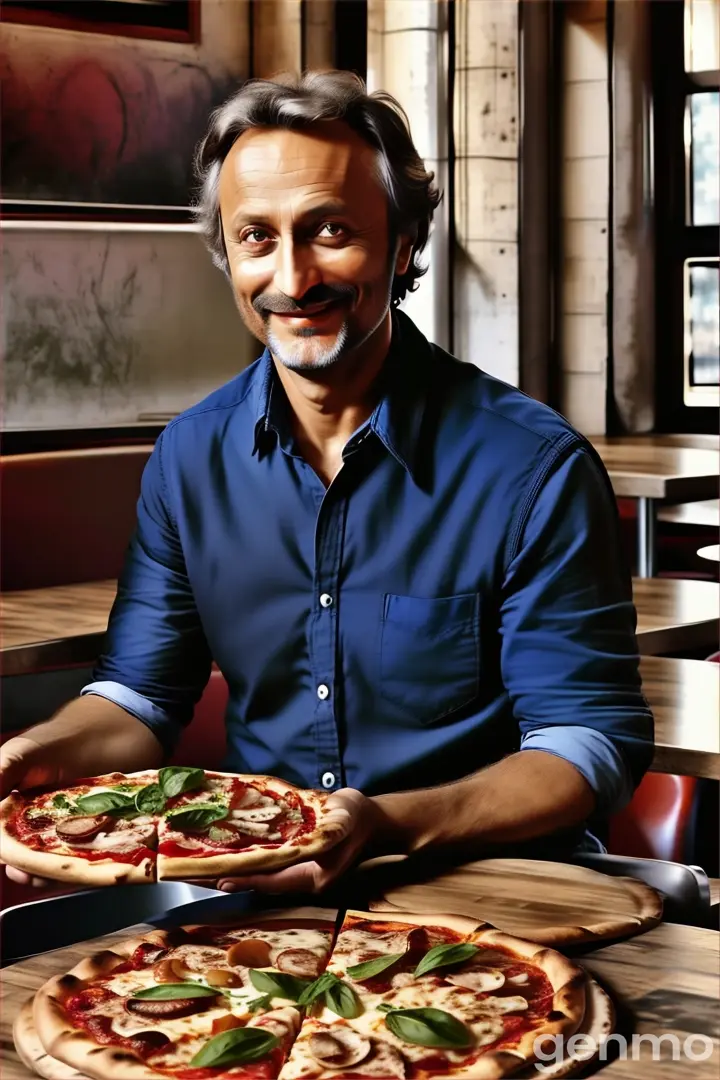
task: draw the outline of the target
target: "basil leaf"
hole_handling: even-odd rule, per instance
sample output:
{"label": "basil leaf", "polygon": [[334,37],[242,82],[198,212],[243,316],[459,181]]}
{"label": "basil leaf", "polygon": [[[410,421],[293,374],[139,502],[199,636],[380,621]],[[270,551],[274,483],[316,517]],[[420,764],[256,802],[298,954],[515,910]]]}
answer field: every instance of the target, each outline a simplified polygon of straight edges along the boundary
{"label": "basil leaf", "polygon": [[266,994],[247,1002],[247,1007],[250,1012],[255,1012],[269,1007],[272,995]]}
{"label": "basil leaf", "polygon": [[363,1011],[363,1007],[355,991],[347,984],[338,979],[325,993],[325,1003],[327,1007],[338,1015],[346,1019],[358,1017]]}
{"label": "basil leaf", "polygon": [[406,954],[388,954],[351,967],[347,969],[347,974],[353,979],[357,981],[363,981],[376,975],[384,971],[402,958]]}
{"label": "basil leaf", "polygon": [[74,810],[73,805],[65,794],[58,794],[53,797],[52,802],[53,807],[71,812]]}
{"label": "basil leaf", "polygon": [[129,783],[124,782],[119,784],[113,785],[111,789],[117,791],[131,793],[136,790],[137,786]]}
{"label": "basil leaf", "polygon": [[377,1011],[383,1013],[388,1013],[392,1011],[397,1011],[399,1007],[398,1006],[394,1006],[386,1002],[381,1002],[377,1007]]}
{"label": "basil leaf", "polygon": [[479,950],[479,946],[467,943],[440,945],[429,950],[421,960],[417,966],[414,973],[416,977],[423,975],[432,970],[461,963],[473,957]]}
{"label": "basil leaf", "polygon": [[142,814],[154,814],[162,812],[166,805],[166,799],[161,787],[157,784],[152,784],[140,789],[135,796],[135,805],[138,811]]}
{"label": "basil leaf", "polygon": [[167,983],[159,984],[135,992],[132,996],[138,999],[163,1000],[172,1000],[205,997],[215,997],[220,995],[220,989],[208,987],[198,983],[187,982]]}
{"label": "basil leaf", "polygon": [[160,769],[158,775],[160,785],[164,794],[168,799],[201,786],[205,779],[204,769],[188,767],[169,766]]}
{"label": "basil leaf", "polygon": [[319,977],[305,988],[298,999],[298,1005],[303,1006],[309,1005],[322,995],[330,988],[340,981],[335,973],[326,972]]}
{"label": "basil leaf", "polygon": [[304,991],[310,984],[309,980],[303,979],[274,970],[249,969],[249,975],[253,986],[258,990],[273,997],[279,997],[294,1001],[298,1001]]}
{"label": "basil leaf", "polygon": [[116,791],[108,791],[81,796],[77,801],[77,808],[82,814],[95,815],[108,813],[120,816],[137,814],[134,801],[129,795]]}
{"label": "basil leaf", "polygon": [[229,812],[228,807],[214,804],[194,804],[168,811],[166,818],[171,827],[175,828],[195,830],[202,830],[219,820],[226,818]]}
{"label": "basil leaf", "polygon": [[269,1031],[256,1027],[239,1027],[222,1032],[210,1039],[190,1061],[192,1067],[203,1067],[232,1065],[255,1061],[264,1057],[280,1045],[278,1038]]}
{"label": "basil leaf", "polygon": [[448,1012],[434,1008],[395,1009],[386,1013],[384,1020],[386,1026],[392,1033],[405,1042],[426,1047],[451,1048],[462,1048],[470,1046],[474,1041],[472,1031]]}

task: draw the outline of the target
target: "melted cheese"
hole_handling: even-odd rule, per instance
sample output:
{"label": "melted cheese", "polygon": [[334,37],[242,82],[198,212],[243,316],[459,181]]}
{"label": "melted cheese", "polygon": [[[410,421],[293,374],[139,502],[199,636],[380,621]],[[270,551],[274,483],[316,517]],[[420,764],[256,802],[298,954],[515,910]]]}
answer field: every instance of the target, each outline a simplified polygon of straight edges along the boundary
{"label": "melted cheese", "polygon": [[[231,970],[243,980],[243,986],[229,988],[216,1007],[185,1017],[174,1019],[145,1018],[126,1012],[123,1002],[114,1001],[99,1007],[98,1012],[113,1017],[112,1029],[125,1036],[151,1030],[161,1031],[174,1041],[184,1038],[181,1048],[182,1060],[189,1060],[212,1034],[212,1022],[229,1013],[248,1019],[249,1026],[257,1026],[267,1013],[252,1015],[247,1008],[249,1002],[261,996],[262,992],[252,985],[247,968],[229,965],[225,959],[229,945],[223,946],[184,944],[170,950],[166,956],[180,958],[192,972],[187,980],[209,986],[203,971],[214,968]],[[277,930],[258,927],[227,931],[227,937],[237,941],[247,938],[260,938],[271,943],[271,963],[284,950],[292,948],[308,949],[323,959],[328,954],[330,943],[330,932],[308,928]],[[107,982],[108,988],[124,998],[140,990],[157,985],[152,968],[121,972]],[[300,1015],[288,999],[273,997],[270,1004],[274,1011],[293,1020]],[[194,1037],[192,1042],[187,1041],[188,1036]]]}

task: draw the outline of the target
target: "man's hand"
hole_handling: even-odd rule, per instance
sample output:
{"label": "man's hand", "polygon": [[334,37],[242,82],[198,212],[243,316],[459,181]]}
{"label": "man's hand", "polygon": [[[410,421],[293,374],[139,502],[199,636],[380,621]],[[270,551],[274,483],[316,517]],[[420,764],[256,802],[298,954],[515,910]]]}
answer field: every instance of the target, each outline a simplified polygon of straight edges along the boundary
{"label": "man's hand", "polygon": [[[0,748],[0,793],[3,798],[15,789],[21,789],[58,782],[59,778],[57,758],[42,753],[43,747],[32,739],[21,735],[11,739]],[[50,883],[44,879],[32,876],[23,871],[11,866],[6,866],[7,877],[20,884],[44,887]]]}
{"label": "man's hand", "polygon": [[383,817],[376,803],[356,789],[345,788],[330,796],[328,803],[333,822],[340,830],[340,835],[336,844],[313,860],[300,863],[275,872],[259,873],[237,878],[223,878],[218,881],[217,888],[228,892],[252,889],[269,893],[299,892],[316,893],[323,891],[359,859],[376,837],[383,821]]}

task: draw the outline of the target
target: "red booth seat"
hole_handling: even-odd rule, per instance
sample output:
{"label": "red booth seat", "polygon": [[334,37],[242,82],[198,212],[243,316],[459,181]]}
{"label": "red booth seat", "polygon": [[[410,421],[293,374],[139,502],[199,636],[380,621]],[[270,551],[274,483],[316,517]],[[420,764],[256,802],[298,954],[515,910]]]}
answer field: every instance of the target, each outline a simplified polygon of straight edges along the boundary
{"label": "red booth seat", "polygon": [[153,447],[148,443],[131,446],[107,446],[88,449],[0,457],[0,519],[2,523],[2,544],[0,548],[0,587],[3,591],[38,588],[118,577],[134,525],[142,471]]}

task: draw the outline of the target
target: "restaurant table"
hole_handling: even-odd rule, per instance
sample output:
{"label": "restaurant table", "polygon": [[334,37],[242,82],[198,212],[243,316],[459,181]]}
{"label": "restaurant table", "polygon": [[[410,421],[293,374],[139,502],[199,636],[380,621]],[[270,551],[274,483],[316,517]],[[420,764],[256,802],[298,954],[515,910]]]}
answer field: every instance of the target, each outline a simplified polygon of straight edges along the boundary
{"label": "restaurant table", "polygon": [[[618,1039],[608,1043],[607,1061],[593,1062],[582,1075],[597,1075],[610,1080],[685,1080],[717,1080],[719,1063],[718,965],[720,961],[720,935],[713,930],[663,923],[634,938],[599,947],[577,946],[571,954],[610,995],[617,1013],[613,1031],[624,1038],[628,1047],[628,1057],[618,1056]],[[12,1040],[12,1024],[21,1006],[51,974],[69,970],[88,951],[88,947],[72,946],[6,967],[0,973],[4,1006],[0,1016],[0,1035],[3,1047],[3,1080],[27,1080],[34,1075],[19,1061]],[[94,948],[109,947],[120,938],[149,928],[138,924],[129,931],[96,940]],[[657,1059],[652,1060],[653,1046],[646,1040],[633,1047],[632,1036],[664,1036],[664,1041],[658,1042]],[[542,1070],[536,1070],[533,1075],[542,1076]],[[523,1070],[523,1077],[534,1073]],[[683,1052],[688,1049],[695,1059]]]}
{"label": "restaurant table", "polygon": [[[626,1059],[609,1060],[599,1074],[605,1080],[716,1080],[720,1074],[720,978],[720,934],[716,931],[668,923],[664,923],[640,936],[590,952],[575,954],[578,961],[610,994],[617,1008],[616,1031],[625,1035],[630,1044],[633,1035],[667,1036],[657,1047],[658,1060],[653,1060],[653,1044],[644,1041],[639,1047],[639,1058],[629,1051]],[[711,1051],[704,1060],[694,1060],[683,1050],[696,1055]],[[680,1052],[673,1061],[673,1042]],[[593,1074],[597,1066],[590,1066],[588,1075]]]}
{"label": "restaurant table", "polygon": [[29,590],[8,591],[0,594],[0,662],[4,676],[24,674],[46,668],[93,662],[97,656],[107,627],[110,610],[115,597],[117,585],[115,581],[107,580]]}
{"label": "restaurant table", "polygon": [[720,528],[720,499],[715,499],[706,500],[674,505],[662,506],[658,509],[658,519],[664,522],[682,526],[696,526]]}
{"label": "restaurant table", "polygon": [[640,669],[643,683],[643,691],[655,717],[655,751],[651,769],[657,772],[720,780],[720,665],[703,661],[650,656],[641,657]]}
{"label": "restaurant table", "polygon": [[716,450],[664,444],[657,439],[626,439],[595,436],[590,439],[605,464],[616,496],[637,499],[637,572],[639,577],[653,577],[655,569],[657,503],[660,499],[678,502],[709,499],[717,496],[720,473],[720,456]]}
{"label": "restaurant table", "polygon": [[720,585],[714,582],[683,579],[633,578],[633,597],[637,612],[637,635],[639,651],[644,655],[654,655],[705,648],[709,654],[717,649],[720,630]]}
{"label": "restaurant table", "polygon": [[710,545],[698,549],[697,556],[710,561],[720,562],[720,545]]}

